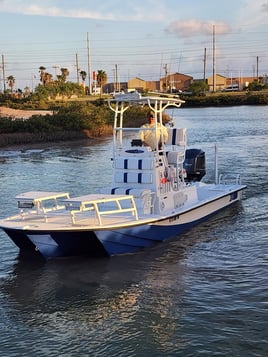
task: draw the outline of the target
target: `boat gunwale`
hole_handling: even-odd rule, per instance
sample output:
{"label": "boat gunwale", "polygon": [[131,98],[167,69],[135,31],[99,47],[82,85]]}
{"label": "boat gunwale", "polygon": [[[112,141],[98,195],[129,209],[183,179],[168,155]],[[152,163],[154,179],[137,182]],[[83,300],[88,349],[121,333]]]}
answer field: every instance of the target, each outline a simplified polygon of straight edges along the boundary
{"label": "boat gunwale", "polygon": [[[19,217],[19,214],[14,216],[9,217],[0,221],[0,227],[3,229],[9,229],[27,232],[33,231],[36,232],[57,232],[61,231],[65,232],[82,231],[101,231],[115,229],[121,229],[134,227],[162,222],[168,219],[171,219],[179,215],[183,215],[201,207],[219,200],[233,193],[243,191],[248,186],[244,185],[237,185],[240,186],[233,189],[213,197],[212,199],[205,199],[201,201],[198,201],[188,207],[180,207],[174,211],[169,214],[165,215],[157,214],[150,214],[150,218],[142,217],[137,220],[133,219],[129,221],[124,224],[121,223],[117,225],[105,224],[94,226],[77,224],[73,224],[69,227],[65,228],[61,226],[57,229],[55,228],[49,228],[45,229],[43,228],[37,229],[37,227],[30,228],[25,223],[25,228],[21,227],[11,227],[6,225],[2,225],[1,223],[16,217]],[[49,225],[49,222],[42,222],[44,226],[45,224]],[[56,211],[51,217],[56,217]],[[63,214],[69,217],[68,212]],[[234,185],[225,185],[228,186],[236,186]],[[230,200],[230,205],[232,202]],[[21,218],[21,223],[23,220]]]}

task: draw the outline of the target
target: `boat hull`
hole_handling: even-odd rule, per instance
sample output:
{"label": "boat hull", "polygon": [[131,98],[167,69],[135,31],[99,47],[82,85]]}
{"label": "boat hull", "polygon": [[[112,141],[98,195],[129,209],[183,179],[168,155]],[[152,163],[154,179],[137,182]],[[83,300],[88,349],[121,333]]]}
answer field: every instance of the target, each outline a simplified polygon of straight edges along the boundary
{"label": "boat hull", "polygon": [[76,256],[84,255],[97,257],[110,256],[119,254],[132,253],[151,246],[158,242],[167,240],[179,235],[194,226],[205,220],[216,213],[239,200],[242,193],[242,188],[235,191],[199,204],[184,210],[180,210],[166,217],[159,217],[158,220],[148,224],[136,224],[129,227],[110,229],[103,229],[93,230],[80,228],[68,230],[64,229],[60,230],[41,230],[10,228],[3,227],[5,232],[22,251],[30,251],[47,259],[59,257]]}

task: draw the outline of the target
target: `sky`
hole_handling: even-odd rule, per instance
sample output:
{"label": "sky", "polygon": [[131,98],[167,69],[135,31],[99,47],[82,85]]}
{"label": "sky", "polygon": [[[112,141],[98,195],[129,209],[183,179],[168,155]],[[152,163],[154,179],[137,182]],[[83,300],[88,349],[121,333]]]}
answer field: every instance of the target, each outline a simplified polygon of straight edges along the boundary
{"label": "sky", "polygon": [[77,69],[91,73],[90,79],[92,80],[92,72],[102,70],[106,72],[109,82],[114,82],[116,72],[121,83],[135,77],[147,80],[158,80],[167,73],[179,72],[192,76],[196,79],[211,76],[213,69],[213,27],[215,31],[214,39],[216,48],[215,67],[217,73],[227,77],[231,77],[264,75],[268,73],[268,0],[123,0],[75,0],[0,0],[0,91],[3,90],[3,67],[6,77],[12,75],[15,79],[15,88],[23,89],[27,86],[33,89],[39,82],[39,67],[43,66],[54,77],[60,73],[60,68],[68,68],[70,73],[68,80],[77,81]]}

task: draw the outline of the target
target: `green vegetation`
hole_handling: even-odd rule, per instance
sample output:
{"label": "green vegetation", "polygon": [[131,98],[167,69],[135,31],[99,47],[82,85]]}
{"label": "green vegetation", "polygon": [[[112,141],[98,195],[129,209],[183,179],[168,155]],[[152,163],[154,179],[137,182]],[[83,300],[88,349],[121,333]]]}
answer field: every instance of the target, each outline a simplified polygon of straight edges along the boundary
{"label": "green vegetation", "polygon": [[106,72],[102,70],[98,70],[96,80],[97,78],[97,83],[100,88],[101,88],[101,94],[100,92],[101,96],[103,92],[103,87],[107,82],[107,76]]}
{"label": "green vegetation", "polygon": [[11,93],[13,93],[13,89],[15,84],[15,80],[14,76],[10,75],[9,77],[8,75],[7,82],[10,88]]}
{"label": "green vegetation", "polygon": [[44,100],[48,99],[53,100],[63,100],[66,98],[71,98],[72,96],[79,97],[83,96],[84,94],[84,88],[78,84],[73,82],[62,82],[60,81],[56,83],[54,82],[49,83],[45,86],[38,86],[33,96],[33,99],[41,101]]}
{"label": "green vegetation", "polygon": [[195,81],[197,82],[193,82],[189,87],[189,92],[193,94],[195,96],[204,95],[202,94],[208,91],[208,84],[204,81]]}
{"label": "green vegetation", "polygon": [[220,92],[212,94],[193,96],[195,95],[187,96],[180,96],[187,102],[182,106],[187,107],[197,107],[220,106],[224,106],[247,105],[268,105],[268,91],[263,91],[256,92],[247,91],[239,92]]}
{"label": "green vegetation", "polygon": [[[89,137],[102,137],[112,134],[112,129],[114,116],[112,111],[108,107],[107,103],[100,99],[93,102],[84,101],[82,102],[74,101],[76,102],[53,103],[55,104],[49,108],[54,110],[53,115],[35,115],[28,119],[20,119],[12,120],[9,118],[0,118],[0,146],[18,144],[78,139]],[[126,122],[128,126],[144,124],[148,108],[144,108],[139,106],[136,106],[127,111]]]}
{"label": "green vegetation", "polygon": [[268,90],[268,84],[264,84],[260,83],[257,80],[253,81],[253,82],[249,84],[248,90],[251,91],[257,91]]}
{"label": "green vegetation", "polygon": [[[0,105],[12,108],[29,110],[40,109],[53,111],[53,115],[42,116],[37,114],[29,119],[13,119],[0,117],[0,146],[18,144],[64,140],[79,139],[89,137],[101,137],[112,134],[113,112],[109,109],[106,101],[100,97],[85,95],[85,85],[65,81],[69,73],[67,69],[61,67],[61,75],[57,75],[57,80],[52,80],[52,76],[45,71],[45,67],[39,67],[41,84],[36,89],[34,93],[30,93],[29,88],[23,93],[19,91],[14,95],[13,88],[15,80],[13,76],[8,77],[10,89],[0,95]],[[268,91],[264,86],[254,82],[249,86],[248,91],[238,92],[231,92],[206,93],[207,88],[205,82],[201,81],[195,83],[189,90],[189,95],[180,95],[186,102],[182,107],[195,107],[239,105],[268,105]],[[148,108],[139,106],[132,106],[125,114],[126,123],[130,127],[144,124]],[[100,70],[97,74],[97,81],[100,88],[106,83],[107,77],[105,72]],[[86,72],[81,70],[80,75],[84,83],[86,77]],[[164,116],[164,121],[171,119]]]}
{"label": "green vegetation", "polygon": [[58,130],[81,130],[85,129],[92,130],[99,126],[111,124],[111,113],[105,105],[100,106],[89,102],[67,102],[60,105],[53,105],[54,114],[45,116],[35,115],[30,118],[25,120],[21,119],[11,120],[8,118],[1,118],[0,123],[0,133],[9,132],[16,132],[18,131],[23,132],[30,131],[28,132],[43,131],[48,132]]}

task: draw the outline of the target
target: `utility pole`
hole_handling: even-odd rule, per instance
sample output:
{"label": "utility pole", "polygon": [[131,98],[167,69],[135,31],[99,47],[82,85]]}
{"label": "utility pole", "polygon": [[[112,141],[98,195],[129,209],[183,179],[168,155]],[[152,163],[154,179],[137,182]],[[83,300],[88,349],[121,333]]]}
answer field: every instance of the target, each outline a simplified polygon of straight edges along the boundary
{"label": "utility pole", "polygon": [[76,52],[76,66],[77,80],[78,85],[79,83],[79,72],[80,68],[79,70],[78,59],[78,55]]}
{"label": "utility pole", "polygon": [[204,60],[203,58],[204,63],[203,74],[203,79],[205,83],[206,77],[206,48],[204,48]]}
{"label": "utility pole", "polygon": [[257,77],[257,81],[259,84],[259,58],[257,55],[256,60],[256,65]]}
{"label": "utility pole", "polygon": [[216,46],[215,41],[216,43],[215,38],[215,25],[213,25],[213,92],[217,91],[216,90]]}
{"label": "utility pole", "polygon": [[91,71],[90,56],[90,52],[89,37],[89,33],[87,33],[87,45],[88,61],[88,80],[89,94],[92,94],[91,81]]}
{"label": "utility pole", "polygon": [[[2,86],[1,84],[0,86],[0,94],[1,92]],[[2,79],[1,80],[1,75],[0,77],[0,85],[1,83]],[[2,69],[1,65],[0,68],[1,69]]]}
{"label": "utility pole", "polygon": [[165,72],[165,90],[167,93],[168,87],[167,89],[168,85],[168,77],[167,79],[168,71],[168,66],[166,63],[163,68],[164,68]]}
{"label": "utility pole", "polygon": [[113,75],[113,92],[115,93],[116,92],[115,81],[115,69],[112,69]]}
{"label": "utility pole", "polygon": [[4,54],[2,54],[2,67],[3,83],[3,88],[5,93],[6,87],[6,81],[5,83],[6,78],[5,73],[5,67]]}
{"label": "utility pole", "polygon": [[119,92],[119,88],[117,87],[119,87],[118,82],[118,68],[116,63],[115,66],[115,92]]}

